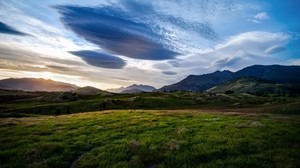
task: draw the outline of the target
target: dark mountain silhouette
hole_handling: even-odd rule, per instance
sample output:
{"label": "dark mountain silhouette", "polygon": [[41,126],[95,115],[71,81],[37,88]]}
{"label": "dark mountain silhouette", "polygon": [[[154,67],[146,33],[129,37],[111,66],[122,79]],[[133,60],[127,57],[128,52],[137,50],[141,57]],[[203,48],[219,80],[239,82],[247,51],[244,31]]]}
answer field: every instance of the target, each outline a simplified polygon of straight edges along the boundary
{"label": "dark mountain silhouette", "polygon": [[288,95],[295,94],[299,94],[300,92],[300,84],[278,84],[274,82],[267,80],[254,77],[239,77],[241,78],[234,79],[224,83],[211,88],[207,90],[207,92],[216,93],[248,93],[258,95],[278,94],[279,95],[290,94]]}
{"label": "dark mountain silhouette", "polygon": [[233,74],[235,78],[245,76],[250,76],[259,78],[264,79],[278,83],[285,84],[300,84],[300,66],[292,66],[272,65],[266,66],[260,65],[252,65],[254,66],[247,67]]}
{"label": "dark mountain silhouette", "polygon": [[10,78],[6,79],[0,80],[0,87],[1,89],[14,90],[34,91],[70,91],[78,89],[79,87],[75,85],[51,80],[48,79],[48,80],[40,78],[39,79],[33,78]]}
{"label": "dark mountain silhouette", "polygon": [[179,90],[186,91],[204,91],[222,83],[245,76],[249,76],[268,80],[276,83],[283,84],[300,84],[300,66],[290,66],[272,65],[266,66],[268,65],[254,65],[245,68],[236,72],[232,72],[227,70],[225,71],[217,71],[213,73],[201,75],[191,75],[179,82],[171,85],[165,86],[159,89],[159,91],[168,91],[166,92]]}
{"label": "dark mountain silhouette", "polygon": [[166,92],[179,90],[186,91],[204,91],[223,82],[225,82],[234,78],[233,75],[233,73],[229,71],[216,71],[216,72],[208,74],[200,75],[190,75],[186,78],[179,82],[171,85],[165,86],[159,89],[159,91],[168,91]]}
{"label": "dark mountain silhouette", "polygon": [[157,88],[152,87],[154,86],[145,85],[141,85],[133,84],[133,85],[126,87],[122,87],[115,89],[109,89],[106,91],[117,93],[131,93],[146,92],[151,92],[155,90]]}

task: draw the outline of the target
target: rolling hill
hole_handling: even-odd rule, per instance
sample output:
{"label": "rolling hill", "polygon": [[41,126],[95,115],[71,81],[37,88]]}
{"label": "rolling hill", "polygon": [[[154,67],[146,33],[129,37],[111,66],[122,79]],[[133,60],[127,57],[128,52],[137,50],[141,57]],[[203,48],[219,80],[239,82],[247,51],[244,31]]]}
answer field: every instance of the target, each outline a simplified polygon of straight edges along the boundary
{"label": "rolling hill", "polygon": [[227,82],[214,87],[207,90],[207,92],[216,93],[224,93],[228,92],[228,93],[232,92],[237,93],[248,93],[258,95],[279,94],[277,95],[294,94],[300,94],[300,85],[281,84],[277,84],[273,82],[263,79],[252,77],[242,77]]}
{"label": "rolling hill", "polygon": [[102,90],[94,87],[88,86],[85,87],[83,87],[76,90],[74,92],[78,94],[79,95],[92,95],[107,94],[112,94],[106,91],[104,91]]}

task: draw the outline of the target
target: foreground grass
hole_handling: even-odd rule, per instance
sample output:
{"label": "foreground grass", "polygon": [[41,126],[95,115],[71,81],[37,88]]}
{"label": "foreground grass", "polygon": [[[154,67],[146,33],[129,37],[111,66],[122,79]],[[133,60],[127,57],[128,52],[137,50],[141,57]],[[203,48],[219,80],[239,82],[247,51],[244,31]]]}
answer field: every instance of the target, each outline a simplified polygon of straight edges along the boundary
{"label": "foreground grass", "polygon": [[227,114],[186,110],[168,111],[123,110],[55,116],[19,118],[0,118],[0,167],[120,167],[248,167],[300,167],[300,121],[298,117],[293,117],[273,115],[257,115]]}

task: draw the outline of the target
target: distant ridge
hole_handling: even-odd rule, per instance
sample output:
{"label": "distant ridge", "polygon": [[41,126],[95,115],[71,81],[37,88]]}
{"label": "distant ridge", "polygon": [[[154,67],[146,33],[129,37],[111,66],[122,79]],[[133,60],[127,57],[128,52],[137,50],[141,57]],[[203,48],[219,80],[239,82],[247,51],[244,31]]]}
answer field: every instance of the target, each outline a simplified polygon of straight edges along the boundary
{"label": "distant ridge", "polygon": [[78,89],[79,87],[75,85],[67,83],[59,82],[48,79],[48,80],[40,78],[39,79],[35,78],[10,78],[6,79],[0,80],[0,87],[1,89],[14,90],[33,91],[70,91]]}
{"label": "distant ridge", "polygon": [[228,81],[225,83],[218,85],[207,90],[207,92],[216,93],[231,93],[229,92],[236,93],[248,93],[258,95],[262,95],[275,94],[279,95],[290,94],[290,95],[295,94],[300,94],[300,84],[277,84],[273,82],[267,80],[248,76],[249,77],[242,77]]}
{"label": "distant ridge", "polygon": [[156,88],[152,86],[146,85],[141,85],[143,84],[137,85],[138,84],[134,84],[132,85],[131,85],[127,87],[122,87],[115,89],[107,89],[107,91],[117,93],[132,93],[147,92],[151,92],[155,90]]}
{"label": "distant ridge", "polygon": [[112,94],[106,91],[104,91],[100,89],[94,87],[88,86],[85,87],[83,87],[76,89],[78,90],[74,90],[74,92],[80,95],[92,95],[107,94]]}
{"label": "distant ridge", "polygon": [[300,84],[300,66],[292,66],[272,65],[254,65],[242,69],[234,73],[234,78],[236,78],[244,76],[250,76],[268,80],[276,83],[285,84]]}
{"label": "distant ridge", "polygon": [[128,89],[130,90],[125,90],[120,93],[140,93],[145,91],[138,89]]}
{"label": "distant ridge", "polygon": [[276,83],[283,84],[300,84],[300,66],[292,66],[270,65],[253,65],[240,70],[236,72],[232,72],[227,70],[225,71],[217,71],[213,73],[201,75],[191,75],[177,83],[170,85],[165,86],[159,89],[159,91],[173,91],[177,90],[186,91],[204,91],[222,83],[245,76],[249,76],[263,79],[271,81]]}

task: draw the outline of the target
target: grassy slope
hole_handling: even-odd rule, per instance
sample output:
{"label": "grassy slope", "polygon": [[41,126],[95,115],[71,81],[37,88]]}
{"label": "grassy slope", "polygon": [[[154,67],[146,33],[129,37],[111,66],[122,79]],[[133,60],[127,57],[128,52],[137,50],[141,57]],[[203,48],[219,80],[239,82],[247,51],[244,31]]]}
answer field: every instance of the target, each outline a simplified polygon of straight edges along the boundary
{"label": "grassy slope", "polygon": [[73,163],[74,167],[231,167],[300,167],[300,122],[299,117],[271,115],[256,115],[234,114],[182,110],[170,111],[121,110],[109,112],[109,111],[56,116],[31,117],[23,118],[0,118],[0,167],[54,167],[70,167]]}
{"label": "grassy slope", "polygon": [[50,94],[41,98],[31,99],[23,99],[14,101],[4,102],[0,104],[0,118],[3,117],[32,114],[44,115],[63,114],[75,113],[89,111],[96,111],[112,109],[181,109],[194,108],[198,109],[209,108],[248,108],[259,107],[268,108],[277,107],[275,109],[278,113],[297,114],[300,109],[300,101],[299,97],[277,96],[264,97],[249,95],[251,94],[232,94],[228,95],[224,94],[194,93],[188,92],[175,92],[171,93],[147,93],[131,94],[99,95],[83,96],[79,97],[75,100],[62,100],[56,101],[59,93],[47,93]]}

